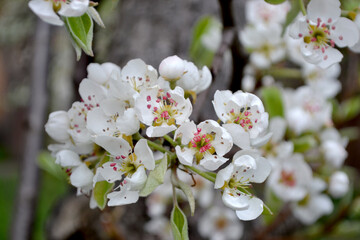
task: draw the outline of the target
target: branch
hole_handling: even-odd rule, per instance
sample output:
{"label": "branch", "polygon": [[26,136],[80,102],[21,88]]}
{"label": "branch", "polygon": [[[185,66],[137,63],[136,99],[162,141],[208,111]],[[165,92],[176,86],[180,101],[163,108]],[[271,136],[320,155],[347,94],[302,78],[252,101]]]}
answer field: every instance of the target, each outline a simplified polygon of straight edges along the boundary
{"label": "branch", "polygon": [[47,98],[46,89],[47,69],[49,48],[50,32],[50,25],[38,20],[35,34],[34,47],[34,56],[31,79],[31,95],[29,116],[28,118],[29,128],[26,135],[26,146],[25,146],[23,162],[21,166],[21,178],[17,196],[17,201],[11,234],[11,239],[26,239],[31,238],[31,228],[34,218],[35,206],[38,190],[37,181],[38,183],[38,169],[36,163],[37,158],[43,142],[43,132],[45,121]]}

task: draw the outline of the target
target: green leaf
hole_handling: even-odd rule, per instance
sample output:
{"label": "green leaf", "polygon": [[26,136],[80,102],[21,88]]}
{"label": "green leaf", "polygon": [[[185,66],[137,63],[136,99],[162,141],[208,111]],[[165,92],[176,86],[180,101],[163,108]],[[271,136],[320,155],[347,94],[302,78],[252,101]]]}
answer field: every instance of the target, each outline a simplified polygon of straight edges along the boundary
{"label": "green leaf", "polygon": [[43,170],[59,180],[66,181],[67,177],[67,175],[61,167],[61,166],[55,163],[55,158],[51,156],[50,152],[44,151],[39,153],[37,161],[39,167]]}
{"label": "green leaf", "polygon": [[112,189],[114,185],[114,183],[109,183],[106,181],[101,181],[96,183],[93,192],[94,198],[98,205],[101,210],[103,210],[105,207],[107,203],[107,195]]}
{"label": "green leaf", "polygon": [[166,153],[159,164],[159,165],[156,166],[154,170],[150,172],[145,184],[145,185],[141,191],[140,192],[140,196],[145,197],[152,193],[155,189],[157,186],[161,185],[164,181],[164,177],[167,170],[167,161],[168,157]]}
{"label": "green leaf", "polygon": [[270,118],[277,116],[285,117],[284,116],[284,109],[283,104],[282,95],[279,89],[275,87],[265,87],[267,88],[263,88],[261,93],[263,98],[264,103],[266,112],[268,112]]}
{"label": "green leaf", "polygon": [[96,23],[103,28],[105,28],[105,26],[99,14],[95,8],[93,7],[89,7],[87,12]]}
{"label": "green leaf", "polygon": [[287,0],[265,0],[266,3],[267,1],[267,3],[275,5],[280,4],[286,1]]}
{"label": "green leaf", "polygon": [[295,139],[292,140],[294,144],[294,152],[303,153],[309,150],[315,146],[316,146],[317,143],[315,137],[311,135],[308,135]]}
{"label": "green leaf", "polygon": [[173,211],[172,209],[170,223],[171,223],[171,227],[174,239],[177,240],[187,240],[189,239],[188,234],[188,226],[187,219],[185,215],[182,211],[178,206],[177,204],[174,204]]}
{"label": "green leaf", "polygon": [[[76,45],[80,48],[88,55],[93,56],[92,46],[93,34],[93,21],[89,14],[85,12],[85,14],[79,17],[69,17],[65,18],[66,27],[69,32],[72,39]],[[76,53],[77,51],[77,56],[79,56],[78,54],[78,50],[75,46]]]}
{"label": "green leaf", "polygon": [[187,184],[183,182],[180,180],[178,180],[177,183],[181,190],[183,191],[187,198],[189,203],[191,212],[191,216],[193,216],[195,211],[195,199],[192,192],[191,187]]}
{"label": "green leaf", "polygon": [[292,0],[291,3],[291,8],[289,12],[287,14],[285,22],[283,26],[283,30],[282,35],[284,34],[286,29],[294,20],[297,16],[301,10],[300,5],[298,0]]}
{"label": "green leaf", "polygon": [[336,101],[332,101],[333,107],[333,117],[335,122],[340,123],[351,120],[358,116],[360,113],[360,96],[356,96],[354,97],[349,99],[345,101],[340,104]]}
{"label": "green leaf", "polygon": [[217,31],[221,32],[222,27],[220,22],[215,18],[211,16],[204,16],[197,21],[194,27],[193,32],[193,36],[190,48],[190,52],[189,54],[192,60],[196,65],[201,66],[207,65],[206,66],[210,67],[215,53],[214,49],[210,49],[203,44],[202,38],[211,31]]}

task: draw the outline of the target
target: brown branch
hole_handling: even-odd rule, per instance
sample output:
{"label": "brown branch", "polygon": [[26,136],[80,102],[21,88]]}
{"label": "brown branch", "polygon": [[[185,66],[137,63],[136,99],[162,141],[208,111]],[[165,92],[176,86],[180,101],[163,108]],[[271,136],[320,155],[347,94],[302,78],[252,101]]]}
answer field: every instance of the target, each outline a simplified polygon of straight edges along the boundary
{"label": "brown branch", "polygon": [[28,120],[28,128],[26,136],[26,142],[23,159],[20,170],[21,170],[21,178],[17,196],[17,203],[14,216],[11,234],[11,238],[17,240],[30,238],[31,234],[31,229],[33,222],[37,196],[38,192],[37,181],[38,183],[38,169],[36,164],[36,160],[43,143],[43,133],[45,116],[47,100],[46,87],[47,70],[49,47],[50,31],[50,26],[39,19],[36,28],[34,43],[34,56],[31,79],[31,93],[30,108]]}

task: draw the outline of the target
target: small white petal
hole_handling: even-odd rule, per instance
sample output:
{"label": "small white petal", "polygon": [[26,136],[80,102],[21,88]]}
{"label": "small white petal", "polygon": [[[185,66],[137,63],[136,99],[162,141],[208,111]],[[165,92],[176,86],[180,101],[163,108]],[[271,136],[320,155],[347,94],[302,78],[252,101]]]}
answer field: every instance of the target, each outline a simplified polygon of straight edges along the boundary
{"label": "small white petal", "polygon": [[72,151],[68,150],[60,150],[56,155],[56,163],[62,166],[63,167],[73,167],[81,165],[82,163],[78,154]]}
{"label": "small white petal", "polygon": [[153,170],[155,167],[155,162],[154,158],[153,153],[149,147],[147,143],[147,140],[143,139],[140,139],[135,146],[134,151],[134,152],[137,157],[137,161],[139,161],[141,160],[143,165],[144,165],[147,170]]}
{"label": "small white petal", "polygon": [[232,173],[234,169],[234,165],[232,163],[225,167],[225,168],[220,170],[217,174],[214,188],[216,189],[221,188],[224,186],[225,182],[229,181],[231,177]]}
{"label": "small white petal", "polygon": [[94,175],[92,171],[84,164],[82,164],[77,167],[73,169],[70,177],[70,181],[73,186],[80,188],[85,187],[89,185],[92,185]]}
{"label": "small white petal", "polygon": [[192,166],[193,162],[193,159],[195,154],[195,150],[184,147],[182,150],[180,146],[176,146],[175,148],[177,156],[181,164],[189,166]]}
{"label": "small white petal", "polygon": [[236,214],[239,219],[244,221],[248,221],[256,219],[259,215],[260,216],[263,211],[263,202],[259,198],[253,197],[248,202],[248,208],[244,210],[240,210],[236,211]]}
{"label": "small white petal", "polygon": [[123,155],[124,156],[128,156],[131,151],[132,151],[130,146],[128,142],[125,140],[121,138],[112,137],[108,136],[99,136],[94,139],[94,141],[95,143],[102,147],[112,155],[115,156],[119,156]]}
{"label": "small white petal", "polygon": [[37,0],[33,0],[29,2],[29,6],[32,11],[44,21],[51,24],[55,25],[60,26],[64,25],[63,21],[60,18],[54,11],[53,9],[53,5],[52,1]]}
{"label": "small white petal", "polygon": [[249,206],[249,204],[250,196],[244,195],[239,196],[235,194],[235,195],[230,192],[229,189],[226,188],[222,196],[222,198],[224,205],[235,210],[244,210],[248,208]]}
{"label": "small white petal", "polygon": [[334,40],[336,45],[340,47],[344,47],[348,46],[350,47],[356,44],[359,40],[359,30],[355,23],[349,19],[342,17],[335,23],[334,22],[335,30],[331,32],[331,36],[332,40]]}
{"label": "small white petal", "polygon": [[307,7],[307,15],[309,19],[315,23],[317,23],[317,19],[320,18],[322,21],[327,23],[328,19],[332,19],[332,22],[335,22],[340,16],[341,15],[340,2],[339,0],[311,0]]}

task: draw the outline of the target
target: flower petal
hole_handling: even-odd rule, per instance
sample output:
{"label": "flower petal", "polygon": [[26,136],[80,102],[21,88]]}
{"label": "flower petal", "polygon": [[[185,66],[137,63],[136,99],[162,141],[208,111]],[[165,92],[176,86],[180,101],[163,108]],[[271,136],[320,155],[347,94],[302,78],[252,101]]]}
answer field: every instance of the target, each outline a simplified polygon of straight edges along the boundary
{"label": "flower petal", "polygon": [[143,139],[140,139],[135,146],[134,151],[134,152],[137,157],[137,161],[141,161],[147,170],[153,170],[155,167],[155,162],[154,158],[153,153],[149,147],[147,143],[147,140]]}
{"label": "flower petal", "polygon": [[236,214],[239,219],[245,221],[247,221],[255,219],[263,212],[263,202],[259,198],[253,197],[248,202],[248,208],[244,210],[240,210],[236,211]]}

